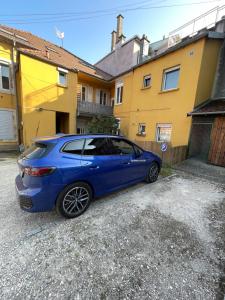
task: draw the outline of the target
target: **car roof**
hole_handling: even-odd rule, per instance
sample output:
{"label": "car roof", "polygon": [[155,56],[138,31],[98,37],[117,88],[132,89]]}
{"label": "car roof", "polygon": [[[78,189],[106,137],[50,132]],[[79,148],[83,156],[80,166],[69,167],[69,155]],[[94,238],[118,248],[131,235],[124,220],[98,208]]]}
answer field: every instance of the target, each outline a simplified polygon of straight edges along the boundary
{"label": "car roof", "polygon": [[123,138],[125,138],[124,137],[120,135],[106,134],[100,134],[96,133],[98,134],[57,134],[54,136],[47,136],[41,137],[34,139],[34,142],[54,142],[56,143],[63,140],[64,141],[69,141],[73,139],[88,138],[105,137]]}

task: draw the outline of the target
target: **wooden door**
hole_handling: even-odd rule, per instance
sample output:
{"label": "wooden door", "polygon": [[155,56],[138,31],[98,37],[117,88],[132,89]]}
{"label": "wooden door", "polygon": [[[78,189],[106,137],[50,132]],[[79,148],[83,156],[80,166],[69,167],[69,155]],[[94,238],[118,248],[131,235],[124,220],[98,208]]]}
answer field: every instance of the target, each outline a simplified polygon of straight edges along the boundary
{"label": "wooden door", "polygon": [[215,119],[211,135],[211,144],[208,159],[209,162],[213,164],[225,167],[225,117],[223,116],[224,117],[219,117],[215,118]]}

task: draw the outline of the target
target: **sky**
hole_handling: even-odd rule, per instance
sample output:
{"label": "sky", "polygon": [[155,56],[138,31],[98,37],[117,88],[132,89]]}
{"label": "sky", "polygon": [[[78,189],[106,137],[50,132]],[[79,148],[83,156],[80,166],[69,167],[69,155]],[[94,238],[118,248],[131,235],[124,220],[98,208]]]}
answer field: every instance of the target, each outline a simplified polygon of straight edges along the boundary
{"label": "sky", "polygon": [[9,2],[1,0],[0,23],[20,29],[28,31],[54,43],[60,45],[60,40],[56,37],[55,28],[57,28],[65,34],[64,41],[64,47],[70,51],[91,63],[95,63],[110,51],[112,30],[116,28],[116,16],[120,13],[124,16],[123,31],[127,39],[137,34],[141,36],[146,33],[151,42],[159,40],[173,30],[203,13],[217,6],[221,6],[225,5],[225,0],[144,0],[63,0],[11,0]]}

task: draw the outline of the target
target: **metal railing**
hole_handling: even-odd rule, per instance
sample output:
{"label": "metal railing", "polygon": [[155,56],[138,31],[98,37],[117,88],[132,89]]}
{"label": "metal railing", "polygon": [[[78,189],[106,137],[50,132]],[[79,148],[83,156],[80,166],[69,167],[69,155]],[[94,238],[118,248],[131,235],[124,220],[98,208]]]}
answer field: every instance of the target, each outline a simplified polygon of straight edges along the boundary
{"label": "metal railing", "polygon": [[201,29],[206,28],[208,29],[214,26],[215,26],[216,22],[217,22],[222,19],[222,18],[225,14],[225,5],[224,5],[220,7],[218,6],[210,10],[196,18],[192,20],[178,28],[169,33],[168,43],[168,47],[170,47],[178,43],[184,38],[188,36],[192,36],[199,32]]}
{"label": "metal railing", "polygon": [[90,116],[97,115],[109,115],[107,116],[113,115],[113,107],[108,105],[102,105],[97,103],[84,101],[78,101],[77,106],[77,114],[80,115],[92,115]]}

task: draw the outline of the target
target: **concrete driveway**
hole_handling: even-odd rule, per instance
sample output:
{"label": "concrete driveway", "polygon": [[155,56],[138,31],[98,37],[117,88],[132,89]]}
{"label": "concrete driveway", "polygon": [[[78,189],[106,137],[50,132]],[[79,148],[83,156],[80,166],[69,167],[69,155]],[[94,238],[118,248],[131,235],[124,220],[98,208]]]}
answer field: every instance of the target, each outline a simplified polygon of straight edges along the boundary
{"label": "concrete driveway", "polygon": [[14,159],[0,160],[0,257],[0,299],[135,299],[224,299],[225,231],[225,191],[222,185],[179,172],[150,185],[141,184],[116,194],[94,201],[87,212],[78,218],[71,220],[62,219],[54,213],[31,214],[21,211],[15,199],[14,178],[17,173],[17,167]]}

